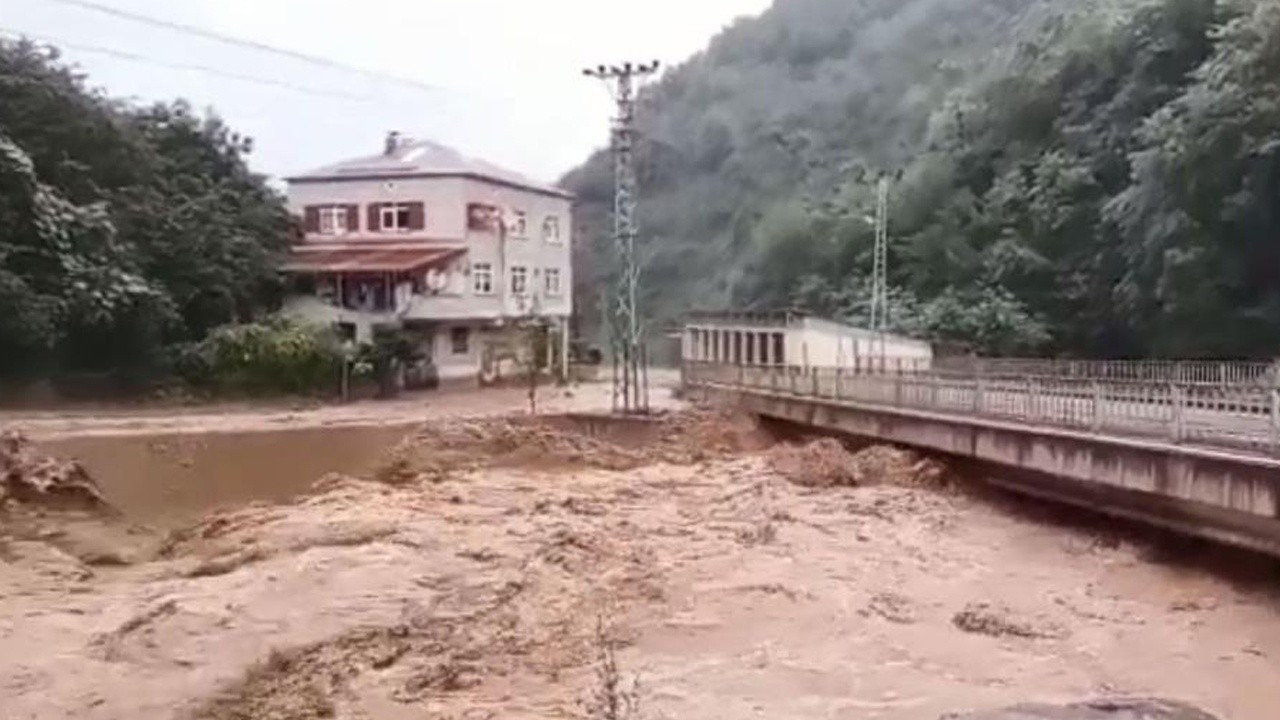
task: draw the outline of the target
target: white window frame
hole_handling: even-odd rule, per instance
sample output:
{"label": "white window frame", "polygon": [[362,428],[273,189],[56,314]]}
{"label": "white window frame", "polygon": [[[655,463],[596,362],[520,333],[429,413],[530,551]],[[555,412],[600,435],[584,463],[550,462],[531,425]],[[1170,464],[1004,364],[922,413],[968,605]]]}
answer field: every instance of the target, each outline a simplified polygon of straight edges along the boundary
{"label": "white window frame", "polygon": [[350,231],[350,219],[348,210],[345,206],[337,205],[335,206],[321,206],[318,211],[318,221],[319,233],[323,235],[343,235]]}
{"label": "white window frame", "polygon": [[559,244],[563,242],[563,238],[561,231],[560,217],[555,215],[549,215],[544,218],[543,227],[543,240],[548,243]]}
{"label": "white window frame", "polygon": [[513,210],[512,230],[511,234],[513,238],[520,239],[527,239],[528,235],[528,216],[526,212],[522,210]]}
{"label": "white window frame", "polygon": [[546,268],[543,273],[545,294],[550,297],[559,297],[563,294],[562,274],[560,268]]}
{"label": "white window frame", "polygon": [[511,267],[510,287],[512,296],[525,296],[529,294],[529,271],[527,267],[517,265]]}
{"label": "white window frame", "polygon": [[494,294],[494,276],[492,263],[485,262],[473,263],[471,270],[472,278],[472,287],[474,295],[481,295],[486,296]]}
{"label": "white window frame", "polygon": [[[410,232],[412,211],[409,203],[387,203],[379,206],[379,229],[384,232]],[[405,222],[403,226],[399,222],[401,211],[405,212]],[[389,217],[392,222],[387,222]]]}

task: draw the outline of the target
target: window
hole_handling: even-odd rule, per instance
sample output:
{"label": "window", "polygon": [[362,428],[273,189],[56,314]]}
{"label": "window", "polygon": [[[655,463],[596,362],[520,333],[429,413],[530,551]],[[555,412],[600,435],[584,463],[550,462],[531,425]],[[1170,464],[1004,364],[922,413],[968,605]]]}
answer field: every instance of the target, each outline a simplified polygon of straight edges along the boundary
{"label": "window", "polygon": [[543,228],[543,238],[545,242],[556,243],[561,242],[560,227],[560,221],[559,217],[553,216],[548,216],[544,219]]}
{"label": "window", "polygon": [[380,229],[384,231],[408,231],[411,227],[412,221],[410,204],[385,204],[380,207]]}
{"label": "window", "polygon": [[466,327],[452,327],[450,334],[450,340],[451,350],[454,355],[465,355],[469,353],[469,329]]}
{"label": "window", "polygon": [[494,293],[493,276],[493,268],[491,263],[475,263],[472,267],[473,288],[476,295],[488,295]]}
{"label": "window", "polygon": [[517,210],[514,213],[514,219],[512,225],[512,236],[516,238],[527,238],[527,215],[525,211]]}
{"label": "window", "polygon": [[319,233],[327,235],[337,235],[346,233],[349,229],[347,208],[340,206],[319,208]]}
{"label": "window", "polygon": [[511,293],[514,295],[525,295],[528,291],[528,269],[522,266],[513,266],[511,270]]}
{"label": "window", "polygon": [[558,296],[562,293],[561,284],[561,274],[559,268],[546,268],[544,275],[544,282],[545,294],[548,296]]}

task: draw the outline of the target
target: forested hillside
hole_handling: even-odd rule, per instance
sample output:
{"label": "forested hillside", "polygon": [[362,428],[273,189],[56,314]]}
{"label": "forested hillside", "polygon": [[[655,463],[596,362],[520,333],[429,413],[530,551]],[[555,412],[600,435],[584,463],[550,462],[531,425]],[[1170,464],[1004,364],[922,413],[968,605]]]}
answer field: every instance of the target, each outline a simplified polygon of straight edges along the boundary
{"label": "forested hillside", "polygon": [[246,166],[250,143],[215,118],[178,103],[141,107],[117,101],[91,89],[53,53],[25,42],[0,41],[0,380],[38,376],[103,375],[113,382],[154,378],[171,372],[179,350],[221,324],[250,318],[271,297],[277,283],[275,254],[288,242],[290,222],[281,197]]}
{"label": "forested hillside", "polygon": [[[642,205],[646,306],[657,324],[687,308],[792,306],[858,321],[867,315],[875,179],[883,172],[894,178],[891,211],[892,324],[899,329],[996,353],[1035,352],[1103,356],[1205,355],[1272,356],[1280,346],[1280,23],[1276,0],[863,0],[780,0],[766,14],[730,27],[703,53],[667,75],[643,94]],[[580,300],[589,300],[607,265],[610,162],[602,152],[564,179],[580,199]]]}

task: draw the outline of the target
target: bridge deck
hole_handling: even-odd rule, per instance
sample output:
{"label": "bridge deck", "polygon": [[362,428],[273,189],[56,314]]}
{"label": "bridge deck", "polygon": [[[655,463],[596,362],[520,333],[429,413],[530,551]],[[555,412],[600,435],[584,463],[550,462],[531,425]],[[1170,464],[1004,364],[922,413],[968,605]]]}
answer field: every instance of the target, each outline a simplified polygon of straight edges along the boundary
{"label": "bridge deck", "polygon": [[1152,438],[1177,443],[1280,456],[1280,390],[1255,382],[1209,383],[1103,379],[1044,375],[1018,375],[947,371],[900,373],[868,373],[829,368],[763,367],[693,363],[685,366],[686,382],[833,400],[841,400],[1019,422],[1037,426],[1055,426],[1120,437]]}

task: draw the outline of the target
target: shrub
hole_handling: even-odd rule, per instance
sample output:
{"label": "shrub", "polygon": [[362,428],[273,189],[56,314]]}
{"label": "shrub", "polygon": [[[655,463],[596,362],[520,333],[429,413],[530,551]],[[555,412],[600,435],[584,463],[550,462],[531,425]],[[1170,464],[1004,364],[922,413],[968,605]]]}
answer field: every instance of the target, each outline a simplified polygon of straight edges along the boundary
{"label": "shrub", "polygon": [[260,323],[229,325],[217,328],[202,341],[181,354],[178,364],[184,378],[197,387],[207,387],[221,393],[242,394],[315,394],[336,388],[344,357],[341,340],[331,329],[304,324],[282,317],[274,317]]}

